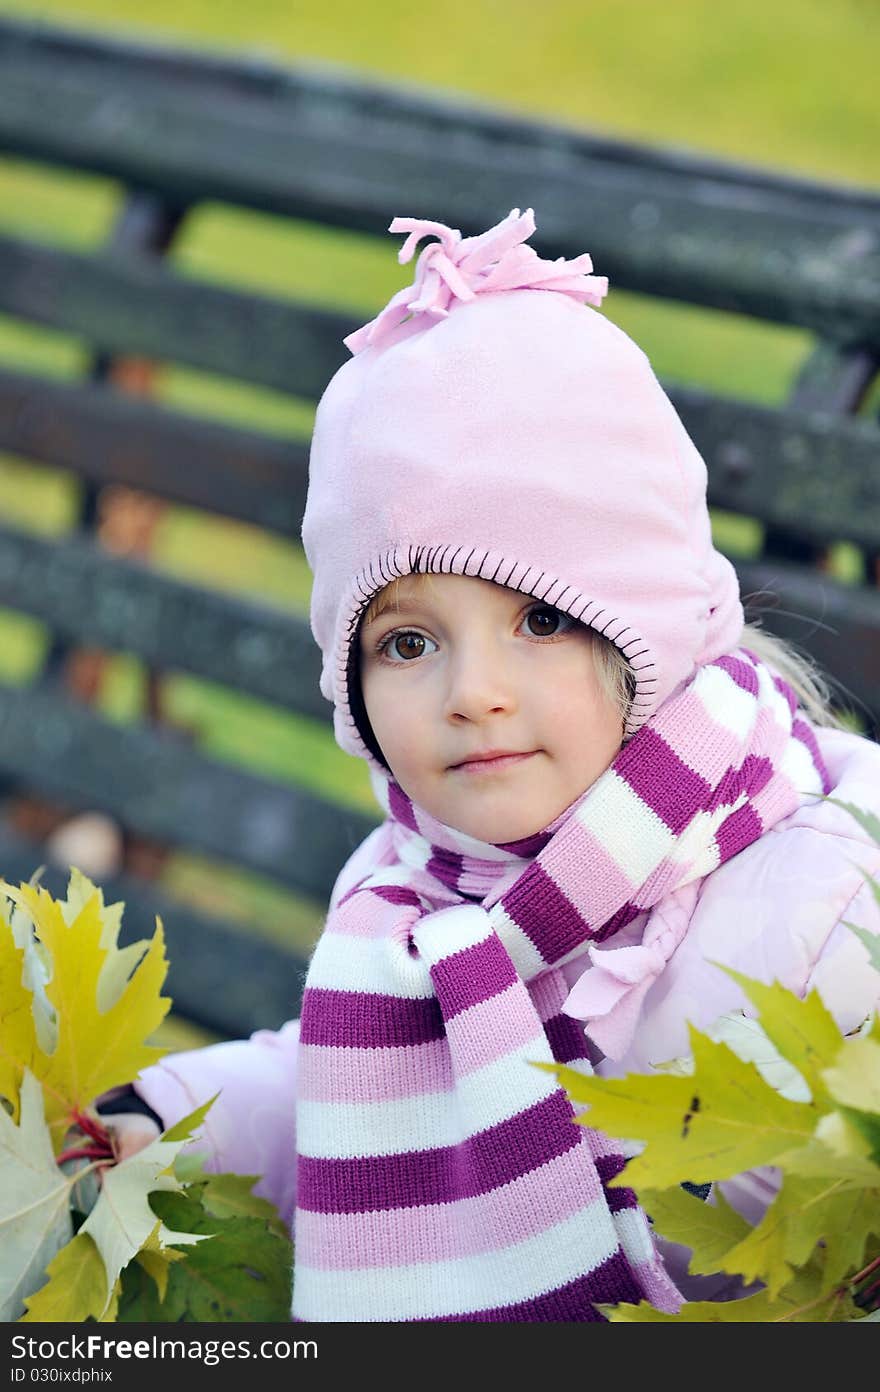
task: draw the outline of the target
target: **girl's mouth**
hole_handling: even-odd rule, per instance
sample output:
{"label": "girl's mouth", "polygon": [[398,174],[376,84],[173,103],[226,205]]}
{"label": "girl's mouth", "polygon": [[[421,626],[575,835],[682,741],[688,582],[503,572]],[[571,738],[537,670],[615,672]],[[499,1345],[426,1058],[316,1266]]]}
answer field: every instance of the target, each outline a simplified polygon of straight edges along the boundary
{"label": "girl's mouth", "polygon": [[473,776],[484,776],[496,772],[500,772],[533,757],[537,750],[523,753],[512,754],[488,758],[476,759],[453,766],[453,771],[460,772]]}

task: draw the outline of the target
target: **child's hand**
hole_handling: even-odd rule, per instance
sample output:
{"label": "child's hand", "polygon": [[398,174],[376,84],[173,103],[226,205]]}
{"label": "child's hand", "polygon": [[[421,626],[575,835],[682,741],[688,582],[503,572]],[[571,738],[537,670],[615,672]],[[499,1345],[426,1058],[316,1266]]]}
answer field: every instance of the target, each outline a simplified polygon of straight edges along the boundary
{"label": "child's hand", "polygon": [[84,1213],[89,1213],[99,1197],[105,1172],[142,1150],[162,1133],[156,1121],[140,1112],[118,1112],[104,1119],[90,1109],[77,1114],[77,1123],[66,1132],[63,1150],[56,1160],[64,1172],[72,1176],[82,1173],[74,1182],[74,1205]]}
{"label": "child's hand", "polygon": [[123,1112],[108,1117],[104,1122],[107,1131],[110,1135],[116,1162],[120,1163],[152,1143],[161,1133],[160,1128],[151,1118],[136,1112],[127,1113]]}
{"label": "child's hand", "polygon": [[135,1093],[130,1086],[110,1090],[98,1097],[93,1107],[74,1113],[75,1123],[65,1136],[64,1147],[58,1159],[59,1164],[74,1160],[93,1163],[96,1184],[100,1186],[104,1170],[129,1158],[152,1143],[163,1132],[159,1118]]}

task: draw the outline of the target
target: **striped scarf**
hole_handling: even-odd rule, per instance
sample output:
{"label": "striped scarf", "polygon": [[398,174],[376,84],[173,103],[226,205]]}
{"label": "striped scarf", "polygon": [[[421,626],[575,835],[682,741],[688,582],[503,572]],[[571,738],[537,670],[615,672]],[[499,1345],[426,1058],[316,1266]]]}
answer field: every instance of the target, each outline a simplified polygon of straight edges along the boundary
{"label": "striped scarf", "polygon": [[374,780],[387,813],[370,871],[336,900],[310,964],[303,1000],[297,1089],[298,1195],[293,1319],[329,1321],[594,1321],[597,1303],[650,1301],[665,1311],[681,1302],[658,1256],[647,1220],[630,1189],[606,1187],[625,1165],[620,1145],[573,1119],[584,1109],[571,1104],[551,1073],[528,1066],[533,1059],[592,1071],[584,1026],[561,1011],[568,989],[562,966],[584,955],[685,883],[696,882],[764,833],[805,798],[831,790],[814,735],[789,686],[744,647],[699,669],[622,748],[607,771],[546,829],[520,842],[492,846],[444,826],[413,805],[393,779]]}

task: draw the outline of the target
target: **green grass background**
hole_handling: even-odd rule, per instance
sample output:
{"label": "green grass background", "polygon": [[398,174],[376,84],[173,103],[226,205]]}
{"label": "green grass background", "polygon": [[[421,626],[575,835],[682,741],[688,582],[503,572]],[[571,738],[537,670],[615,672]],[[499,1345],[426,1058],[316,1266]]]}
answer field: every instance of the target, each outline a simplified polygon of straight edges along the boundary
{"label": "green grass background", "polygon": [[[447,0],[441,8],[404,1],[317,0],[152,0],[148,8],[134,0],[0,0],[0,15],[288,62],[347,68],[420,88],[429,87],[616,137],[684,147],[755,165],[877,188],[880,184],[876,82],[880,29],[879,0],[739,0],[725,7],[708,0],[549,0]],[[393,239],[370,239],[208,204],[188,220],[170,259],[185,274],[337,306],[369,317],[404,280]],[[660,375],[760,401],[781,401],[811,342],[808,335],[731,315],[648,301],[613,289],[604,308],[649,352]],[[338,751],[327,728],[182,674],[170,673],[165,684],[169,715],[196,730],[198,743],[213,756],[317,789],[375,812],[364,765]],[[306,612],[310,577],[299,544],[180,508],[169,508],[159,530],[154,562],[171,573]],[[119,211],[121,191],[114,183],[0,159],[0,229],[85,249],[101,244]],[[167,887],[218,913],[251,922],[254,932],[306,949],[320,926],[322,906],[295,899],[262,880],[180,853],[163,873]],[[286,435],[309,435],[312,404],[168,365],[162,371],[157,394],[171,405]],[[0,455],[0,511],[15,524],[53,534],[68,528],[76,514],[77,486],[72,478]],[[80,375],[89,357],[86,344],[0,318],[0,363],[63,377]],[[0,612],[0,680],[26,682],[37,668],[47,637],[40,625]],[[113,662],[101,705],[113,720],[138,719],[144,685],[140,664],[122,654]],[[732,554],[753,552],[761,542],[758,525],[716,514],[715,539]],[[851,581],[862,576],[857,552],[843,544],[834,551],[837,574]],[[164,1042],[179,1044],[207,1037],[176,1020],[163,1031]]]}

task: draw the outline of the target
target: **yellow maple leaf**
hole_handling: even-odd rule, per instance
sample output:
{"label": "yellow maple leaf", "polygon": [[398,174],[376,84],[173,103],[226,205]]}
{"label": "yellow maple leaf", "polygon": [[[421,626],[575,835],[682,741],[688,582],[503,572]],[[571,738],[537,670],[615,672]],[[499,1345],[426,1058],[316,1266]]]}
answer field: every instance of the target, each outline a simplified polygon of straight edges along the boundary
{"label": "yellow maple leaf", "polygon": [[18,947],[8,925],[0,925],[0,1096],[7,1098],[12,1105],[14,1122],[19,1122],[20,1090],[25,1067],[35,1072],[34,1055],[38,1047],[37,1042],[32,993],[23,985],[24,965],[24,951]]}
{"label": "yellow maple leaf", "polygon": [[[47,1122],[55,1153],[59,1153],[73,1114],[89,1106],[99,1094],[114,1086],[130,1082],[140,1070],[161,1058],[167,1050],[143,1043],[156,1031],[172,1002],[159,994],[167,973],[162,922],[157,916],[154,937],[120,950],[116,944],[121,906],[104,906],[102,893],[78,871],[73,872],[67,901],[56,901],[46,890],[24,882],[19,889],[0,879],[0,890],[29,915],[50,965],[45,994],[55,1011],[58,1027],[56,1048],[48,1054],[39,1045],[32,1012],[24,1010],[24,998],[31,995],[22,985],[23,954],[0,923],[0,984],[4,992],[0,1016],[0,1089],[9,1099],[17,1116],[19,1086],[25,1066],[30,1069],[42,1084]],[[135,967],[134,947],[142,958]]]}
{"label": "yellow maple leaf", "polygon": [[25,1298],[26,1313],[20,1316],[19,1322],[83,1322],[90,1316],[99,1320],[108,1302],[106,1270],[96,1244],[88,1234],[80,1233],[59,1250],[46,1269],[46,1275],[49,1279],[44,1286]]}
{"label": "yellow maple leaf", "polygon": [[135,1259],[155,1282],[160,1303],[164,1300],[167,1289],[169,1271],[172,1263],[184,1260],[186,1254],[178,1249],[164,1244],[159,1235],[161,1224],[159,1220],[146,1241],[137,1253]]}

